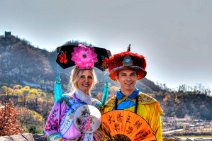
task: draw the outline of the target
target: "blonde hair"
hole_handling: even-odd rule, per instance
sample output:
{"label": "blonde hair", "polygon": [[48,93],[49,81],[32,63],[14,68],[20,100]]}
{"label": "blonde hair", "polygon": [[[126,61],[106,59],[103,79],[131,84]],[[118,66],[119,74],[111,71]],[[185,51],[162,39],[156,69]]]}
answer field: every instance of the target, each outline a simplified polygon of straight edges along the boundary
{"label": "blonde hair", "polygon": [[[71,91],[75,92],[78,88],[79,90],[79,88],[77,84],[78,81],[80,77],[85,70],[84,69],[80,69],[76,67],[74,67],[71,72],[70,78],[70,82],[72,87]],[[97,78],[95,72],[93,68],[89,69],[91,73],[93,78],[93,82],[91,86],[90,90],[93,89],[97,82]]]}

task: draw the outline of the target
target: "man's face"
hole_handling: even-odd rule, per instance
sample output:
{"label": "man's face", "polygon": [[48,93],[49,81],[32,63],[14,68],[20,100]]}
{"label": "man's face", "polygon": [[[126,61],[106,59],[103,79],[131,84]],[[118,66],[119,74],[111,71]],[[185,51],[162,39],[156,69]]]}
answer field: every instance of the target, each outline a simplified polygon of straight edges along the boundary
{"label": "man's face", "polygon": [[117,80],[120,84],[122,92],[126,92],[126,91],[130,92],[134,91],[136,86],[137,76],[136,71],[128,69],[126,70],[122,70],[118,73],[117,78]]}

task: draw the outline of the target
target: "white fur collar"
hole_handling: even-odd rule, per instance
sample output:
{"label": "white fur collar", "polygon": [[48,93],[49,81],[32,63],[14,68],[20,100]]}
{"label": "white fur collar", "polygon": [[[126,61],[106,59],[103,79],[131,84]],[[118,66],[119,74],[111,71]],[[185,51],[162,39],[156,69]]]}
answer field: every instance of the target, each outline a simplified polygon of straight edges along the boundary
{"label": "white fur collar", "polygon": [[75,96],[82,101],[88,104],[92,104],[92,98],[91,97],[80,90],[79,89],[75,92]]}

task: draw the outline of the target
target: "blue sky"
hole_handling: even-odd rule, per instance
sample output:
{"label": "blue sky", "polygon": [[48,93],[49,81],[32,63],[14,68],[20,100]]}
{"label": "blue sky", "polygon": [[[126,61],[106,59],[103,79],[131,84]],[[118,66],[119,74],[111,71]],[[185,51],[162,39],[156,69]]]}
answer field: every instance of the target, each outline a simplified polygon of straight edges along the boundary
{"label": "blue sky", "polygon": [[92,0],[87,1],[79,0],[38,0],[34,1],[26,0],[0,0],[0,32],[2,36],[5,31],[11,31],[13,35],[16,35],[23,39],[30,41],[32,45],[50,51],[70,40],[80,40],[89,42],[97,46],[109,49],[113,54],[118,52],[125,51],[130,42],[132,45],[132,51],[142,54],[147,57],[147,78],[155,82],[164,83],[171,88],[175,88],[182,84],[193,86],[200,82],[207,87],[212,87],[212,26],[212,1],[210,0],[130,0],[104,0],[106,1]]}

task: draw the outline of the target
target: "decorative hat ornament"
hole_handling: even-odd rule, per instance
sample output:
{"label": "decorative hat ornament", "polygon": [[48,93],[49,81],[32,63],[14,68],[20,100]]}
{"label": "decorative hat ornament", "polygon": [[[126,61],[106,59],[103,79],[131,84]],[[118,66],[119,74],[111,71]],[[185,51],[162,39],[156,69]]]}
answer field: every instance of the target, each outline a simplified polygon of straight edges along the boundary
{"label": "decorative hat ornament", "polygon": [[62,91],[61,81],[60,77],[60,73],[58,63],[57,65],[56,68],[57,66],[56,71],[56,79],[54,87],[54,94],[55,102],[57,103],[61,103],[63,98]]}

